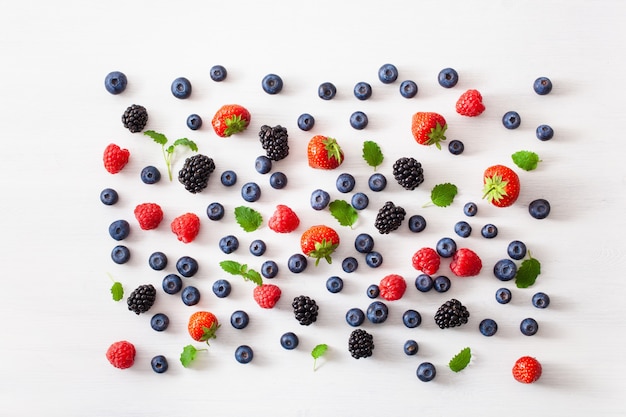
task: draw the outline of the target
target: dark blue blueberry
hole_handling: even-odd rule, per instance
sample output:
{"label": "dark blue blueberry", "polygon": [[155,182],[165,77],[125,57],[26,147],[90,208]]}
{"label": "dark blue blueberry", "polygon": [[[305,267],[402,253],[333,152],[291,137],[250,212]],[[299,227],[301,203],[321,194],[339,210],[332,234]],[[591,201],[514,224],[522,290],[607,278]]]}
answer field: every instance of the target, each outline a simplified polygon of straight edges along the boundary
{"label": "dark blue blueberry", "polygon": [[280,339],[280,343],[283,348],[287,350],[291,350],[295,349],[298,345],[299,344],[299,340],[296,334],[292,332],[287,332],[282,335]]}
{"label": "dark blue blueberry", "polygon": [[207,216],[210,220],[216,221],[220,220],[224,217],[225,213],[225,211],[224,207],[221,203],[217,202],[213,202],[208,205],[206,210]]}
{"label": "dark blue blueberry", "polygon": [[520,326],[520,330],[524,335],[529,336],[535,335],[537,332],[539,327],[537,322],[535,319],[531,318],[526,318],[521,321]]}
{"label": "dark blue blueberry", "polygon": [[332,276],[327,279],[326,283],[326,287],[328,291],[332,293],[336,293],[340,292],[343,288],[343,281],[340,277],[336,276]]}
{"label": "dark blue blueberry", "polygon": [[348,173],[342,173],[337,177],[336,184],[337,190],[342,193],[347,193],[351,192],[354,188],[356,183],[354,176]]}
{"label": "dark blue blueberry", "polygon": [[554,135],[554,131],[551,126],[544,124],[541,125],[536,128],[536,136],[539,140],[544,141],[551,140]]}
{"label": "dark blue blueberry", "polygon": [[272,160],[268,157],[264,155],[260,155],[262,156],[258,156],[255,160],[255,169],[258,173],[262,174],[266,174],[270,172],[272,168]]}
{"label": "dark blue blueberry", "polygon": [[426,274],[421,274],[416,277],[415,282],[415,286],[418,291],[422,292],[426,292],[430,291],[433,287],[434,286],[434,282],[431,276]]}
{"label": "dark blue blueberry", "polygon": [[347,273],[351,273],[355,271],[358,267],[358,262],[356,258],[352,257],[346,257],[342,262],[342,267],[343,271]]}
{"label": "dark blue blueberry", "polygon": [[374,301],[367,307],[366,315],[369,321],[375,324],[379,324],[384,322],[388,317],[388,308],[386,304],[380,301]]}
{"label": "dark blue blueberry", "polygon": [[337,91],[335,85],[329,82],[323,82],[318,88],[318,95],[321,99],[326,100],[330,100],[335,97]]}
{"label": "dark blue blueberry", "polygon": [[418,343],[414,340],[407,340],[404,345],[403,350],[406,355],[411,356],[417,354],[419,348]]}
{"label": "dark blue blueberry", "polygon": [[458,82],[459,78],[457,71],[452,68],[444,68],[439,72],[438,77],[438,81],[439,85],[445,88],[451,88],[455,86]]}
{"label": "dark blue blueberry", "polygon": [[113,261],[117,264],[124,264],[129,261],[130,257],[130,251],[126,246],[122,245],[118,245],[113,248],[113,249],[111,253],[111,257]]}
{"label": "dark blue blueberry", "polygon": [[198,304],[200,300],[200,291],[196,287],[192,286],[188,286],[183,289],[181,294],[181,298],[184,304],[188,306],[192,306]]}
{"label": "dark blue blueberry", "polygon": [[550,204],[547,200],[543,199],[537,199],[532,201],[529,205],[529,213],[533,218],[538,219],[545,219],[549,214],[551,209]]}
{"label": "dark blue blueberry", "polygon": [[518,240],[515,240],[510,242],[507,248],[507,253],[509,257],[515,260],[519,260],[523,259],[526,255],[527,251],[527,247],[523,242]]}
{"label": "dark blue blueberry", "polygon": [[119,197],[118,192],[111,188],[106,188],[101,191],[100,196],[100,200],[103,204],[108,205],[113,205],[117,203],[119,199]]}
{"label": "dark blue blueberry", "polygon": [[396,81],[398,77],[398,71],[396,67],[392,64],[387,63],[383,65],[379,68],[378,75],[379,80],[384,84],[388,84],[392,83]]}
{"label": "dark blue blueberry", "polygon": [[161,174],[157,167],[152,166],[148,166],[143,168],[140,174],[141,181],[146,184],[154,184],[159,182],[161,178]]}
{"label": "dark blue blueberry", "polygon": [[366,233],[360,233],[355,239],[355,248],[357,252],[366,254],[372,251],[374,247],[374,240],[372,236]]}
{"label": "dark blue blueberry", "polygon": [[542,76],[536,79],[533,84],[533,90],[539,95],[545,95],[550,93],[552,89],[552,83],[550,79]]}
{"label": "dark blue blueberry", "polygon": [[534,307],[538,308],[543,309],[548,307],[550,303],[550,297],[546,294],[542,292],[538,292],[533,295],[532,299],[532,303]]}
{"label": "dark blue blueberry", "polygon": [[406,80],[401,83],[399,91],[400,91],[401,96],[408,99],[412,98],[416,96],[418,92],[418,87],[416,83],[414,81],[410,80]]}
{"label": "dark blue blueberry", "polygon": [[125,220],[121,219],[122,220],[117,220],[111,223],[109,227],[109,233],[112,238],[117,241],[120,241],[128,237],[130,231],[130,227],[129,223]]}
{"label": "dark blue blueberry", "polygon": [[496,301],[501,304],[506,304],[510,302],[512,298],[512,294],[510,290],[506,288],[500,288],[496,291],[495,295]]}
{"label": "dark blue blueberry", "polygon": [[477,214],[478,210],[477,204],[473,202],[469,202],[464,205],[463,211],[466,216],[471,217],[475,216]]}
{"label": "dark blue blueberry", "polygon": [[279,271],[279,268],[276,262],[272,260],[267,260],[262,264],[261,269],[261,274],[266,278],[270,279],[276,277]]}
{"label": "dark blue blueberry", "polygon": [[434,288],[436,292],[443,293],[447,292],[451,287],[451,281],[448,277],[443,275],[439,275],[433,279],[433,288]]}
{"label": "dark blue blueberry", "polygon": [[487,319],[482,320],[479,324],[479,329],[482,335],[490,337],[491,336],[492,336],[497,332],[498,328],[497,323],[492,319],[487,318]]}
{"label": "dark blue blueberry", "polygon": [[222,185],[229,187],[234,185],[237,181],[237,175],[234,171],[230,170],[227,170],[222,173],[220,178]]}
{"label": "dark blue blueberry", "polygon": [[288,180],[286,175],[282,172],[274,172],[270,177],[269,182],[271,187],[275,189],[283,189],[287,184]]}
{"label": "dark blue blueberry", "polygon": [[367,127],[368,123],[369,122],[368,117],[364,112],[360,111],[356,111],[351,114],[350,119],[349,118],[351,127],[357,130],[361,130]]}
{"label": "dark blue blueberry", "polygon": [[418,327],[421,323],[422,319],[420,314],[419,312],[415,310],[409,309],[404,312],[402,318],[404,325],[408,328],[413,328]]}
{"label": "dark blue blueberry", "polygon": [[300,273],[304,271],[308,267],[308,262],[305,256],[301,254],[294,254],[289,257],[287,262],[288,268],[292,273]]}
{"label": "dark blue blueberry", "polygon": [[281,77],[275,74],[267,74],[262,80],[262,87],[265,92],[272,95],[277,94],[282,90],[283,86],[283,81]]}
{"label": "dark blue blueberry", "polygon": [[190,82],[187,78],[183,77],[179,77],[174,80],[171,85],[171,91],[174,97],[181,99],[185,99],[190,96],[192,91],[192,87]]}
{"label": "dark blue blueberry", "polygon": [[413,215],[408,219],[408,224],[409,230],[415,233],[418,233],[422,231],[426,228],[427,224],[427,223],[424,217],[420,215]]}
{"label": "dark blue blueberry", "polygon": [[219,247],[225,254],[229,254],[234,252],[235,251],[239,248],[239,242],[236,236],[232,235],[229,235],[222,237],[219,242]]}
{"label": "dark blue blueberry", "polygon": [[150,322],[152,329],[159,332],[163,331],[167,329],[169,325],[169,318],[166,314],[162,313],[156,313],[158,314],[153,315]]}
{"label": "dark blue blueberry", "polygon": [[448,145],[448,149],[451,154],[455,155],[459,155],[463,153],[464,149],[464,145],[462,141],[458,140],[454,139],[456,140],[451,140]]}
{"label": "dark blue blueberry", "polygon": [[367,253],[365,258],[366,262],[366,265],[372,268],[377,268],[382,265],[383,261],[383,257],[382,256],[379,252],[375,251],[370,251],[372,252]]}
{"label": "dark blue blueberry", "polygon": [[265,252],[267,247],[264,241],[259,239],[255,239],[257,240],[252,241],[249,248],[251,254],[255,256],[262,256]]}
{"label": "dark blue blueberry", "polygon": [[383,174],[379,173],[374,173],[369,177],[368,182],[369,189],[375,192],[379,192],[385,189],[387,184],[387,182],[386,178]]}
{"label": "dark blue blueberry", "polygon": [[470,236],[472,231],[471,225],[468,222],[464,221],[458,221],[454,226],[454,230],[455,232],[459,237],[466,238]]}
{"label": "dark blue blueberry", "polygon": [[313,128],[314,124],[315,124],[315,120],[313,116],[307,113],[302,113],[298,118],[297,123],[299,128],[304,131],[308,131]]}
{"label": "dark blue blueberry", "polygon": [[352,308],[347,311],[346,316],[346,321],[349,325],[353,327],[357,327],[359,326],[364,322],[365,318],[365,313],[359,308]]}
{"label": "dark blue blueberry", "polygon": [[495,225],[491,224],[487,224],[483,226],[481,230],[481,234],[484,238],[491,239],[496,237],[498,233],[498,229]]}
{"label": "dark blue blueberry", "polygon": [[220,82],[226,79],[227,77],[227,71],[225,67],[221,65],[214,65],[210,70],[210,77],[213,81]]}
{"label": "dark blue blueberry", "polygon": [[357,210],[361,210],[366,209],[369,203],[369,199],[366,194],[365,194],[361,192],[357,192],[352,196],[351,203],[353,207]]}
{"label": "dark blue blueberry", "polygon": [[244,200],[248,202],[255,202],[259,200],[261,196],[261,190],[259,185],[253,182],[248,182],[242,186],[241,195]]}
{"label": "dark blue blueberry", "polygon": [[439,255],[444,258],[449,258],[453,256],[457,249],[456,243],[453,239],[448,237],[444,237],[439,240],[436,245],[436,250]]}
{"label": "dark blue blueberry", "polygon": [[168,294],[176,294],[181,290],[183,285],[182,280],[178,275],[174,274],[169,274],[162,280],[162,287],[164,291]]}
{"label": "dark blue blueberry", "polygon": [[495,277],[502,281],[507,281],[512,280],[515,276],[517,272],[517,267],[515,263],[510,259],[501,259],[496,262],[494,266],[493,271]]}
{"label": "dark blue blueberry", "polygon": [[321,189],[315,189],[311,194],[310,202],[311,206],[314,210],[322,210],[326,208],[330,202],[330,197],[329,193]]}
{"label": "dark blue blueberry", "polygon": [[115,95],[122,93],[125,89],[127,85],[127,78],[125,74],[119,71],[114,71],[107,74],[105,78],[104,83],[106,90],[110,93]]}
{"label": "dark blue blueberry", "polygon": [[423,362],[417,367],[416,374],[419,380],[423,382],[430,382],[435,378],[436,374],[436,369],[434,365],[429,362]]}
{"label": "dark blue blueberry", "polygon": [[372,94],[372,88],[370,84],[366,82],[359,82],[355,85],[354,90],[354,95],[357,99],[362,100],[366,100],[370,98]]}
{"label": "dark blue blueberry", "polygon": [[230,322],[233,328],[240,330],[246,328],[249,323],[249,315],[245,311],[241,310],[237,310],[232,313],[230,318]]}
{"label": "dark blue blueberry", "polygon": [[197,130],[201,128],[203,121],[201,117],[197,114],[192,114],[187,117],[186,122],[187,127],[192,130]]}
{"label": "dark blue blueberry", "polygon": [[519,114],[515,111],[507,111],[502,118],[502,122],[505,128],[510,129],[515,129],[519,127],[521,123],[521,119]]}
{"label": "dark blue blueberry", "polygon": [[236,348],[235,353],[235,358],[239,363],[244,364],[250,363],[253,359],[253,351],[251,347],[247,345],[241,345]]}
{"label": "dark blue blueberry", "polygon": [[176,267],[178,273],[184,277],[191,277],[195,275],[198,271],[199,265],[196,259],[190,256],[182,256],[177,260]]}
{"label": "dark blue blueberry", "polygon": [[149,257],[148,262],[150,267],[154,270],[158,271],[163,270],[167,266],[168,260],[166,255],[162,252],[153,252]]}
{"label": "dark blue blueberry", "polygon": [[228,280],[224,279],[218,279],[213,283],[212,290],[217,297],[220,298],[224,298],[229,296],[231,292],[232,288],[231,284]]}
{"label": "dark blue blueberry", "polygon": [[168,362],[165,356],[161,355],[156,355],[158,356],[154,356],[151,360],[151,366],[154,372],[159,373],[163,373],[167,371],[168,369]]}
{"label": "dark blue blueberry", "polygon": [[376,284],[373,284],[369,285],[366,291],[366,296],[367,294],[368,298],[373,299],[377,298],[380,294],[380,289],[378,285]]}

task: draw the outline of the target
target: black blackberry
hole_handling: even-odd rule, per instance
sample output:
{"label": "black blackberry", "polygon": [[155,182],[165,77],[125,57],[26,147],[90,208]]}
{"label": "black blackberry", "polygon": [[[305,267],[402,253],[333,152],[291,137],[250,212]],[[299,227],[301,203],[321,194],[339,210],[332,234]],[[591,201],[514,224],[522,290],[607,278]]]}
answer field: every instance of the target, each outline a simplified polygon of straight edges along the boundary
{"label": "black blackberry", "polygon": [[121,119],[124,127],[129,129],[130,133],[134,133],[142,131],[146,125],[148,120],[148,114],[146,108],[140,105],[133,104],[127,108],[123,114]]}
{"label": "black blackberry", "polygon": [[273,161],[277,161],[283,159],[288,156],[289,152],[287,129],[279,125],[272,127],[263,124],[259,132],[259,138],[263,148],[266,152],[266,156]]}
{"label": "black blackberry", "polygon": [[373,336],[365,330],[361,329],[355,329],[350,335],[348,342],[348,348],[351,355],[354,359],[365,358],[371,356],[373,352],[374,346]]}
{"label": "black blackberry", "polygon": [[380,234],[387,234],[399,228],[401,225],[406,215],[406,211],[401,206],[395,206],[394,202],[389,201],[384,204],[384,206],[379,209],[375,222],[375,226],[378,230]]}
{"label": "black blackberry", "polygon": [[440,306],[435,315],[435,322],[441,329],[459,326],[467,323],[470,315],[466,307],[461,304],[461,302],[456,299],[451,299]]}
{"label": "black blackberry", "polygon": [[155,301],[156,295],[156,290],[154,286],[150,284],[145,285],[141,285],[134,290],[129,296],[127,300],[128,309],[138,314],[146,312],[151,308]]}
{"label": "black blackberry", "polygon": [[293,310],[296,318],[300,324],[308,326],[317,320],[318,312],[318,306],[314,300],[307,296],[301,295],[294,298],[292,304]]}
{"label": "black blackberry", "polygon": [[215,169],[215,165],[213,159],[203,154],[197,154],[186,159],[182,168],[179,172],[178,177],[179,182],[185,186],[185,189],[194,194],[202,191],[207,186],[210,175]]}
{"label": "black blackberry", "polygon": [[408,190],[413,190],[419,186],[424,181],[423,170],[420,162],[411,157],[401,157],[393,164],[393,174],[398,183],[404,188]]}

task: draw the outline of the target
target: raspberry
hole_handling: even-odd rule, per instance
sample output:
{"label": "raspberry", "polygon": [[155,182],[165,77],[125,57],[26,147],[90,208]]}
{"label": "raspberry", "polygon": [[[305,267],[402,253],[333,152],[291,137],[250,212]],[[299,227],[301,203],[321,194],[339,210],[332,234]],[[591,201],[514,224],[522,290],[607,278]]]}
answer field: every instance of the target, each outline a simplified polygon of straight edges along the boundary
{"label": "raspberry", "polygon": [[141,132],[147,124],[148,116],[147,110],[143,106],[139,105],[133,104],[126,109],[122,116],[122,122],[124,127],[128,128],[131,133]]}
{"label": "raspberry", "polygon": [[295,317],[301,325],[305,325],[307,326],[311,324],[317,320],[318,312],[318,306],[314,300],[307,296],[301,295],[293,299],[292,305]]}
{"label": "raspberry", "polygon": [[404,294],[407,287],[405,279],[401,276],[396,274],[391,274],[386,276],[380,281],[379,286],[380,296],[388,301],[392,301],[400,299]]}
{"label": "raspberry", "polygon": [[540,377],[542,373],[542,367],[540,363],[534,358],[529,356],[525,356],[519,358],[515,363],[512,370],[513,377],[519,382],[528,384],[537,381]]}
{"label": "raspberry", "polygon": [[280,233],[289,233],[293,231],[297,228],[300,223],[299,219],[295,212],[290,208],[284,205],[277,205],[275,212],[272,216],[268,221],[268,227],[275,232]]}
{"label": "raspberry", "polygon": [[113,366],[120,369],[125,369],[130,367],[134,364],[134,360],[136,352],[135,348],[133,344],[127,341],[119,341],[110,345],[106,353],[106,357]]}
{"label": "raspberry", "polygon": [[478,275],[482,267],[482,262],[479,256],[471,250],[467,248],[461,248],[456,251],[450,264],[451,271],[456,275],[460,277],[466,277]]}
{"label": "raspberry", "polygon": [[461,304],[461,302],[455,299],[451,299],[440,306],[436,313],[434,318],[437,325],[442,329],[460,326],[467,323],[470,315],[466,307]]}
{"label": "raspberry", "polygon": [[371,356],[373,352],[374,346],[373,336],[365,330],[361,329],[357,329],[352,331],[349,337],[348,344],[348,348],[350,353],[352,357],[356,359],[365,358]]}
{"label": "raspberry", "polygon": [[406,215],[406,212],[404,208],[397,206],[392,202],[388,200],[378,212],[375,221],[375,226],[380,234],[387,234],[399,228],[401,225]]}
{"label": "raspberry", "polygon": [[482,95],[476,90],[470,89],[461,95],[456,104],[456,109],[457,113],[464,116],[473,117],[480,115],[486,109],[482,102]]}
{"label": "raspberry", "polygon": [[273,308],[278,301],[281,295],[281,291],[279,287],[275,285],[271,284],[262,284],[254,288],[253,295],[254,299],[261,308],[269,309]]}
{"label": "raspberry", "polygon": [[415,269],[420,270],[426,274],[430,275],[434,275],[439,268],[440,264],[440,258],[436,250],[429,247],[423,247],[414,253],[412,260],[412,264]]}
{"label": "raspberry", "polygon": [[128,162],[130,156],[130,152],[126,149],[122,149],[117,145],[112,143],[108,145],[105,149],[103,156],[103,160],[105,169],[111,174],[115,174],[121,171]]}
{"label": "raspberry", "polygon": [[186,213],[182,215],[175,218],[171,223],[171,229],[173,233],[177,235],[178,240],[184,243],[189,243],[193,241],[199,233],[200,225],[200,220],[198,216],[193,213]]}
{"label": "raspberry", "polygon": [[135,206],[134,214],[142,230],[149,230],[156,229],[159,225],[163,218],[163,212],[161,208],[158,204],[152,203],[145,203]]}
{"label": "raspberry", "polygon": [[273,161],[278,161],[288,156],[289,152],[287,129],[279,125],[272,127],[267,125],[263,125],[260,130],[259,134],[259,138],[263,148],[266,150],[266,156]]}

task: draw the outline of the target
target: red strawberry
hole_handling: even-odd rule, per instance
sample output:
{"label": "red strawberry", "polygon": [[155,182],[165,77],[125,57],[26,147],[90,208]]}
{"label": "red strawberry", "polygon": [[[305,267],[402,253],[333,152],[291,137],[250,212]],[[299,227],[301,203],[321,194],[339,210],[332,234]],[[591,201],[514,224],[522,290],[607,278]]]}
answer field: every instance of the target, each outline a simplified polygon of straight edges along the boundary
{"label": "red strawberry", "polygon": [[173,233],[177,235],[178,240],[184,243],[188,243],[192,242],[199,233],[200,225],[200,219],[196,214],[192,213],[187,213],[182,215],[175,218],[171,223],[171,229]]}
{"label": "red strawberry", "polygon": [[446,140],[445,133],[447,126],[445,118],[440,114],[433,112],[417,112],[412,117],[412,126],[411,128],[415,141],[420,144],[429,146],[434,144],[439,149],[441,149],[441,142]]}
{"label": "red strawberry", "polygon": [[456,110],[458,114],[465,116],[472,117],[479,116],[486,109],[482,102],[482,96],[479,91],[474,89],[470,89],[463,93],[459,98],[456,103]]}
{"label": "red strawberry", "polygon": [[299,218],[293,210],[287,206],[283,205],[277,205],[275,212],[272,216],[268,221],[268,227],[275,232],[280,233],[289,233],[293,231],[297,228],[300,223]]}
{"label": "red strawberry", "polygon": [[339,236],[335,230],[327,226],[321,225],[317,225],[311,227],[304,232],[301,237],[301,246],[302,252],[306,255],[316,259],[316,265],[319,264],[320,259],[324,258],[329,264],[333,262],[331,256],[339,244],[340,240]]}
{"label": "red strawberry", "polygon": [[126,149],[121,149],[118,145],[111,143],[105,149],[103,156],[103,160],[105,169],[111,174],[115,174],[121,171],[125,166],[128,162],[130,156],[130,152]]}
{"label": "red strawberry", "polygon": [[415,269],[420,270],[426,274],[431,275],[435,274],[439,268],[441,260],[437,252],[433,249],[429,247],[423,247],[414,253],[412,260],[412,264]]}
{"label": "red strawberry", "polygon": [[223,106],[217,111],[212,120],[212,125],[216,134],[221,137],[227,137],[245,130],[249,125],[251,118],[249,111],[241,105],[233,104]]}
{"label": "red strawberry", "polygon": [[462,277],[466,277],[478,275],[482,267],[482,262],[479,256],[471,250],[467,248],[461,248],[456,251],[450,264],[451,271],[457,276]]}
{"label": "red strawberry", "polygon": [[380,296],[388,301],[394,301],[400,299],[404,294],[406,290],[407,286],[405,279],[401,276],[396,274],[391,274],[386,276],[381,280],[379,284]]}
{"label": "red strawberry", "polygon": [[152,203],[145,203],[135,206],[134,214],[142,230],[149,230],[156,229],[159,225],[163,218],[163,212],[161,208],[158,204]]}
{"label": "red strawberry", "polygon": [[263,284],[255,287],[253,293],[254,299],[260,307],[265,309],[269,309],[273,308],[280,298],[281,294],[281,290],[278,286],[271,284]]}
{"label": "red strawberry", "polygon": [[208,344],[209,339],[216,338],[216,331],[220,326],[217,318],[213,313],[206,311],[195,311],[190,317],[188,323],[188,331],[193,340],[205,342]]}
{"label": "red strawberry", "polygon": [[127,341],[119,341],[110,345],[106,353],[106,357],[113,366],[120,369],[126,369],[130,367],[134,364],[134,360],[136,352],[136,350],[133,344]]}
{"label": "red strawberry", "polygon": [[507,207],[513,204],[518,198],[520,191],[520,181],[518,175],[511,169],[502,165],[495,165],[485,169],[483,181],[484,185],[483,192],[483,198],[486,198],[492,205],[499,207]]}
{"label": "red strawberry", "polygon": [[513,377],[519,382],[528,384],[537,381],[540,377],[542,373],[542,367],[539,361],[533,357],[527,356],[523,356],[518,359],[515,363],[512,370]]}
{"label": "red strawberry", "polygon": [[307,152],[309,166],[313,168],[329,170],[334,169],[341,165],[344,159],[344,155],[342,150],[336,140],[336,139],[320,135],[315,135],[309,142]]}

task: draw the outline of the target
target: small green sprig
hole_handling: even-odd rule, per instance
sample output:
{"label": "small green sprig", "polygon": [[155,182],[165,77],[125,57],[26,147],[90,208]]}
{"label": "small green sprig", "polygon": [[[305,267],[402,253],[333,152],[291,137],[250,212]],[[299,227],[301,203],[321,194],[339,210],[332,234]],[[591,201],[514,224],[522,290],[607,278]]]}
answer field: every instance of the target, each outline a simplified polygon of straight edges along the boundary
{"label": "small green sprig", "polygon": [[541,265],[539,261],[531,256],[530,252],[528,252],[528,258],[523,261],[520,266],[517,270],[515,278],[515,283],[518,288],[527,288],[533,285],[541,272]]}
{"label": "small green sprig", "polygon": [[124,294],[124,290],[122,284],[114,279],[111,274],[107,274],[113,283],[112,287],[110,289],[111,294],[114,301],[119,301],[123,298]]}
{"label": "small green sprig", "polygon": [[186,138],[181,138],[174,141],[171,145],[166,147],[168,141],[167,137],[163,134],[156,132],[152,130],[148,130],[143,133],[153,139],[153,141],[161,145],[162,149],[163,156],[166,163],[168,174],[170,181],[172,181],[172,167],[173,157],[176,147],[183,146],[188,148],[197,153],[198,149],[196,143]]}
{"label": "small green sprig", "polygon": [[326,353],[328,349],[328,345],[326,344],[318,344],[318,345],[314,347],[311,353],[312,356],[314,360],[313,366],[313,370],[316,371],[317,367],[317,359],[321,357]]}
{"label": "small green sprig", "polygon": [[180,356],[180,361],[184,368],[188,368],[195,359],[198,353],[204,351],[209,350],[205,348],[199,349],[191,345],[186,345],[183,350]]}
{"label": "small green sprig", "polygon": [[243,277],[247,281],[251,281],[258,285],[262,285],[262,277],[258,272],[253,269],[248,268],[247,264],[242,264],[238,262],[230,260],[225,260],[220,262],[220,267],[226,272],[233,275],[239,275]]}
{"label": "small green sprig", "polygon": [[463,349],[449,361],[449,368],[454,372],[459,372],[464,369],[470,363],[471,357],[471,351],[469,347]]}

